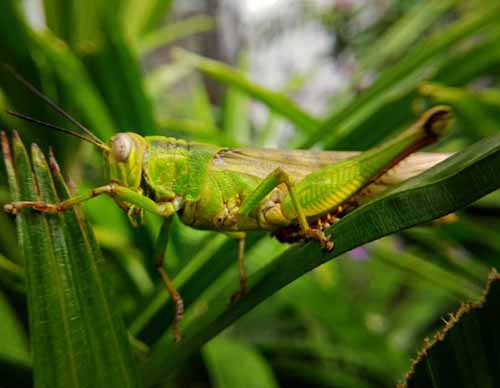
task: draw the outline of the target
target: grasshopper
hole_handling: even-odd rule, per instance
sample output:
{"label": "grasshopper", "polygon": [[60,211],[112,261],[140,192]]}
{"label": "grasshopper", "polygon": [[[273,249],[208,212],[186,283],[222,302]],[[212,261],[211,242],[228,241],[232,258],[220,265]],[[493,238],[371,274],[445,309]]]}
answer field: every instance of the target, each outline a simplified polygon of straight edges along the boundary
{"label": "grasshopper", "polygon": [[16,112],[8,111],[13,116],[75,136],[102,149],[109,177],[108,183],[58,203],[19,201],[5,205],[5,211],[14,215],[25,207],[46,213],[61,212],[100,195],[108,195],[127,212],[132,222],[146,210],[164,218],[156,246],[156,267],[175,306],[173,329],[176,342],[181,338],[178,324],[183,314],[183,302],[163,265],[169,227],[172,216],[177,213],[183,223],[194,228],[224,232],[238,241],[239,289],[231,298],[231,302],[237,301],[245,292],[247,280],[244,259],[245,233],[258,230],[269,230],[281,241],[290,242],[310,239],[317,240],[324,250],[334,249],[333,239],[323,231],[352,206],[365,189],[406,157],[428,144],[432,143],[449,129],[452,114],[447,106],[437,106],[424,113],[415,123],[395,137],[377,147],[353,156],[324,151],[290,151],[242,148],[230,149],[163,136],[141,136],[132,132],[118,133],[105,143],[20,76],[12,71],[18,80],[58,112],[82,129],[85,135],[43,122]]}

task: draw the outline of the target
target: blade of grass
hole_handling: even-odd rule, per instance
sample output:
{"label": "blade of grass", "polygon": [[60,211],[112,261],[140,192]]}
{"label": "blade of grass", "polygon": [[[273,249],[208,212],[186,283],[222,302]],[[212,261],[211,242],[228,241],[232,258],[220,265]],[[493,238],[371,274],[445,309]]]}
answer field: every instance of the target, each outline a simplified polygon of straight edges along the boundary
{"label": "blade of grass", "polygon": [[495,71],[498,67],[500,60],[500,48],[497,43],[500,38],[500,30],[493,28],[489,31],[486,31],[483,37],[472,45],[448,54],[448,58],[446,62],[438,71],[435,77],[435,81],[450,86],[456,86],[465,85],[483,75]]}
{"label": "blade of grass", "polygon": [[104,15],[111,10],[116,13],[121,2],[104,2],[97,0],[73,0],[69,2],[65,0],[43,0],[44,14],[46,23],[50,30],[59,38],[72,48],[77,50],[81,45],[91,41],[98,41],[102,32],[98,26]]}
{"label": "blade of grass", "polygon": [[102,27],[105,37],[98,46],[91,46],[83,59],[93,79],[100,91],[114,119],[117,128],[121,131],[132,130],[142,134],[146,133],[150,135],[154,134],[156,130],[153,106],[146,88],[146,82],[137,53],[132,49],[130,40],[124,35],[121,28],[114,29],[111,22],[109,26],[106,22]]}
{"label": "blade of grass", "polygon": [[[30,210],[23,210],[16,218],[20,240],[26,260],[26,273],[29,314],[33,353],[34,378],[36,387],[137,386],[135,367],[130,352],[127,335],[117,311],[110,308],[95,261],[102,260],[92,245],[92,238],[88,229],[82,229],[83,220],[77,220],[73,209],[64,214],[46,215],[38,214]],[[52,203],[59,201],[48,165],[38,147],[32,146],[33,175],[28,156],[20,139],[16,134],[13,139],[14,161],[11,156],[6,136],[2,134],[2,144],[10,180],[19,188],[12,191],[19,194],[17,199],[34,200],[40,199]]]}
{"label": "blade of grass", "polygon": [[216,124],[209,97],[208,92],[203,82],[200,77],[196,77],[192,88],[191,95],[190,114],[193,118],[195,120],[206,123],[209,127],[216,127]]}
{"label": "blade of grass", "polygon": [[428,29],[447,11],[457,2],[454,0],[434,0],[423,3],[416,3],[393,25],[363,54],[361,61],[362,70],[376,69],[388,60],[393,59],[394,55],[399,55],[411,46],[417,40],[422,36],[424,32]]}
{"label": "blade of grass", "polygon": [[[74,343],[71,330],[68,326],[69,313],[73,314],[77,312],[78,306],[66,306],[61,283],[67,280],[68,274],[64,270],[58,269],[49,231],[49,226],[45,218],[41,215],[24,211],[16,219],[18,226],[18,233],[21,238],[21,244],[25,256],[29,258],[26,263],[28,301],[33,352],[34,375],[35,385],[42,387],[72,385],[79,387],[78,380],[82,377],[81,372],[85,370],[85,365],[80,369],[76,367],[75,355],[73,351],[78,345]],[[26,200],[37,200],[39,196],[31,170],[27,153],[19,138],[14,134],[13,140],[14,164],[12,164],[9,149],[5,135],[2,140],[3,144],[4,158],[7,164],[12,165],[6,169],[11,173],[19,173],[18,179],[14,178],[10,180],[19,182],[17,191],[20,197]],[[62,361],[52,365],[47,364],[51,358]],[[61,253],[67,257],[66,246]],[[59,380],[63,385],[58,385]],[[68,353],[69,357],[63,355]]]}
{"label": "blade of grass", "polygon": [[89,124],[90,129],[94,132],[102,139],[106,140],[113,135],[115,126],[107,108],[101,96],[92,81],[89,75],[79,59],[63,43],[52,35],[47,32],[38,36],[36,43],[45,54],[57,76],[64,85],[64,90],[67,92],[70,99],[80,111],[82,116]]}
{"label": "blade of grass", "polygon": [[127,30],[132,37],[140,36],[150,32],[155,29],[159,25],[161,21],[167,17],[174,3],[173,0],[129,0],[122,19],[126,22],[126,26]]}
{"label": "blade of grass", "polygon": [[[234,87],[228,87],[225,93],[222,117],[222,128],[226,136],[229,136],[229,138],[238,139],[241,144],[251,144],[251,135],[249,117],[249,98]],[[248,66],[248,59],[244,52],[240,57],[238,67],[242,73],[245,73]]]}
{"label": "blade of grass", "polygon": [[[216,338],[206,345],[202,352],[213,386],[217,388],[229,388],[245,386],[247,388],[277,388],[278,385],[274,378],[271,368],[266,361],[255,349],[248,345],[227,339],[221,338]],[[240,367],[244,364],[244,368]]]}
{"label": "blade of grass", "polygon": [[[452,25],[447,30],[436,33],[417,46],[397,64],[381,74],[374,84],[344,108],[328,117],[311,133],[305,141],[295,144],[299,148],[309,148],[320,141],[326,148],[342,148],[348,146],[350,140],[350,136],[354,136],[354,130],[362,124],[376,112],[393,100],[395,93],[400,93],[401,89],[412,90],[425,78],[429,76],[426,72],[435,71],[434,67],[442,61],[448,51],[462,41],[473,36],[480,31],[495,26],[500,15],[500,5],[491,2]],[[362,137],[364,135],[356,132],[356,136]]]}
{"label": "blade of grass", "polygon": [[[136,364],[133,360],[127,333],[119,310],[113,302],[113,298],[102,274],[104,261],[90,225],[81,211],[72,209],[66,212],[66,237],[72,248],[72,269],[76,285],[83,308],[81,318],[86,324],[87,334],[94,365],[94,372],[101,380],[98,384],[108,385],[113,384],[124,387],[138,387]],[[51,155],[50,164],[55,186],[62,200],[69,198],[71,194],[62,176],[55,158]]]}
{"label": "blade of grass", "polygon": [[310,363],[306,363],[302,360],[296,360],[287,358],[283,358],[273,363],[273,367],[290,378],[294,382],[303,382],[303,384],[314,384],[323,387],[354,387],[375,388],[375,385],[364,379],[357,374],[351,372],[331,365],[325,365]]}
{"label": "blade of grass", "polygon": [[0,254],[0,284],[1,286],[16,292],[25,292],[25,275],[24,268],[18,265]]}
{"label": "blade of grass", "polygon": [[306,133],[313,131],[317,128],[320,122],[311,115],[303,110],[288,97],[282,93],[278,93],[256,84],[252,82],[240,71],[220,62],[197,55],[181,49],[175,49],[172,54],[180,60],[185,60],[189,59],[192,65],[205,74],[254,98],[289,120],[296,126],[299,131]]}
{"label": "blade of grass", "polygon": [[373,253],[375,258],[421,279],[434,284],[439,285],[455,296],[459,300],[474,298],[480,295],[480,287],[475,284],[436,265],[428,262],[416,255],[404,251],[396,252],[390,248],[388,244],[378,244]]}
{"label": "blade of grass", "polygon": [[25,366],[31,366],[31,359],[29,350],[27,334],[21,323],[9,303],[2,291],[0,289],[0,317],[2,337],[2,342],[0,345],[0,359],[6,360],[7,359]]}
{"label": "blade of grass", "polygon": [[172,43],[176,41],[193,35],[199,33],[209,31],[214,28],[214,22],[211,17],[204,15],[197,15],[186,19],[170,23],[160,28],[154,30],[148,33],[141,38],[138,44],[140,55],[146,55],[161,47]]}

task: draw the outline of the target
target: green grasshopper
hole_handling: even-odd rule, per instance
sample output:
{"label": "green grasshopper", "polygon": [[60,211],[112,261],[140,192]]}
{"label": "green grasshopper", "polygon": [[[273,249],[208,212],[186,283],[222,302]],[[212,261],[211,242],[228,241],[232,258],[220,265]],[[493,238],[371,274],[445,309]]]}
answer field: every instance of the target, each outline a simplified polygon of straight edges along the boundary
{"label": "green grasshopper", "polygon": [[246,281],[244,258],[245,233],[258,230],[269,230],[281,241],[292,242],[307,239],[317,240],[326,251],[335,248],[331,236],[325,235],[324,230],[347,210],[365,188],[406,157],[440,137],[450,127],[451,111],[447,106],[438,106],[425,112],[415,123],[392,139],[373,149],[339,161],[338,154],[326,151],[288,151],[244,148],[232,149],[160,136],[141,136],[132,132],[117,133],[106,144],[17,74],[17,78],[52,107],[82,129],[87,136],[10,111],[10,115],[73,135],[102,149],[109,176],[109,183],[61,202],[52,204],[41,202],[20,201],[5,205],[5,211],[14,215],[25,207],[46,213],[61,212],[100,195],[108,195],[122,208],[126,210],[131,220],[147,211],[165,218],[157,240],[156,266],[175,306],[173,328],[176,341],[181,340],[178,324],[183,314],[183,301],[162,265],[171,218],[176,212],[183,223],[197,229],[205,229],[223,232],[238,240],[238,254],[240,289],[230,298],[233,303],[245,293]]}

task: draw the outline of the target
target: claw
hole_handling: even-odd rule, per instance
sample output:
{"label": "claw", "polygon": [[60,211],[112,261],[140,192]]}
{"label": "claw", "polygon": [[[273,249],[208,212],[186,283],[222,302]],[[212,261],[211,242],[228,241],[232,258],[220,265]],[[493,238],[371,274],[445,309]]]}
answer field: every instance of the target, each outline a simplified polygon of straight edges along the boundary
{"label": "claw", "polygon": [[322,249],[329,251],[332,251],[334,247],[334,244],[332,240],[331,241],[331,236],[326,236],[322,230],[316,229],[310,229],[309,234],[308,232],[308,237],[319,241]]}
{"label": "claw", "polygon": [[246,289],[240,289],[240,290],[232,294],[230,298],[230,304],[234,304],[235,303],[246,293]]}
{"label": "claw", "polygon": [[240,288],[237,292],[233,293],[230,298],[230,304],[233,304],[237,302],[246,292],[247,291],[246,278],[242,279],[241,278]]}

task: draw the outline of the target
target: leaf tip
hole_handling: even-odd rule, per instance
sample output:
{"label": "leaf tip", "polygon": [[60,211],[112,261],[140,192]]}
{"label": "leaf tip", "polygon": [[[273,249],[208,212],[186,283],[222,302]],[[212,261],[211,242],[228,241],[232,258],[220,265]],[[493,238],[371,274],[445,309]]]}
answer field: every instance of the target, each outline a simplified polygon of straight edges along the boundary
{"label": "leaf tip", "polygon": [[0,134],[0,138],[2,151],[4,158],[4,160],[9,161],[13,160],[12,159],[11,155],[10,150],[8,139],[6,135],[5,131],[1,131]]}
{"label": "leaf tip", "polygon": [[46,167],[47,163],[44,155],[40,148],[36,143],[32,143],[31,146],[31,152],[33,164],[34,164],[41,167]]}
{"label": "leaf tip", "polygon": [[25,148],[21,138],[19,134],[16,130],[13,130],[12,133],[12,146],[14,150],[14,154],[16,154],[16,150],[24,150],[21,152],[24,152]]}
{"label": "leaf tip", "polygon": [[60,167],[55,157],[54,152],[52,147],[49,147],[49,164],[52,171],[53,172],[58,174],[61,172]]}

